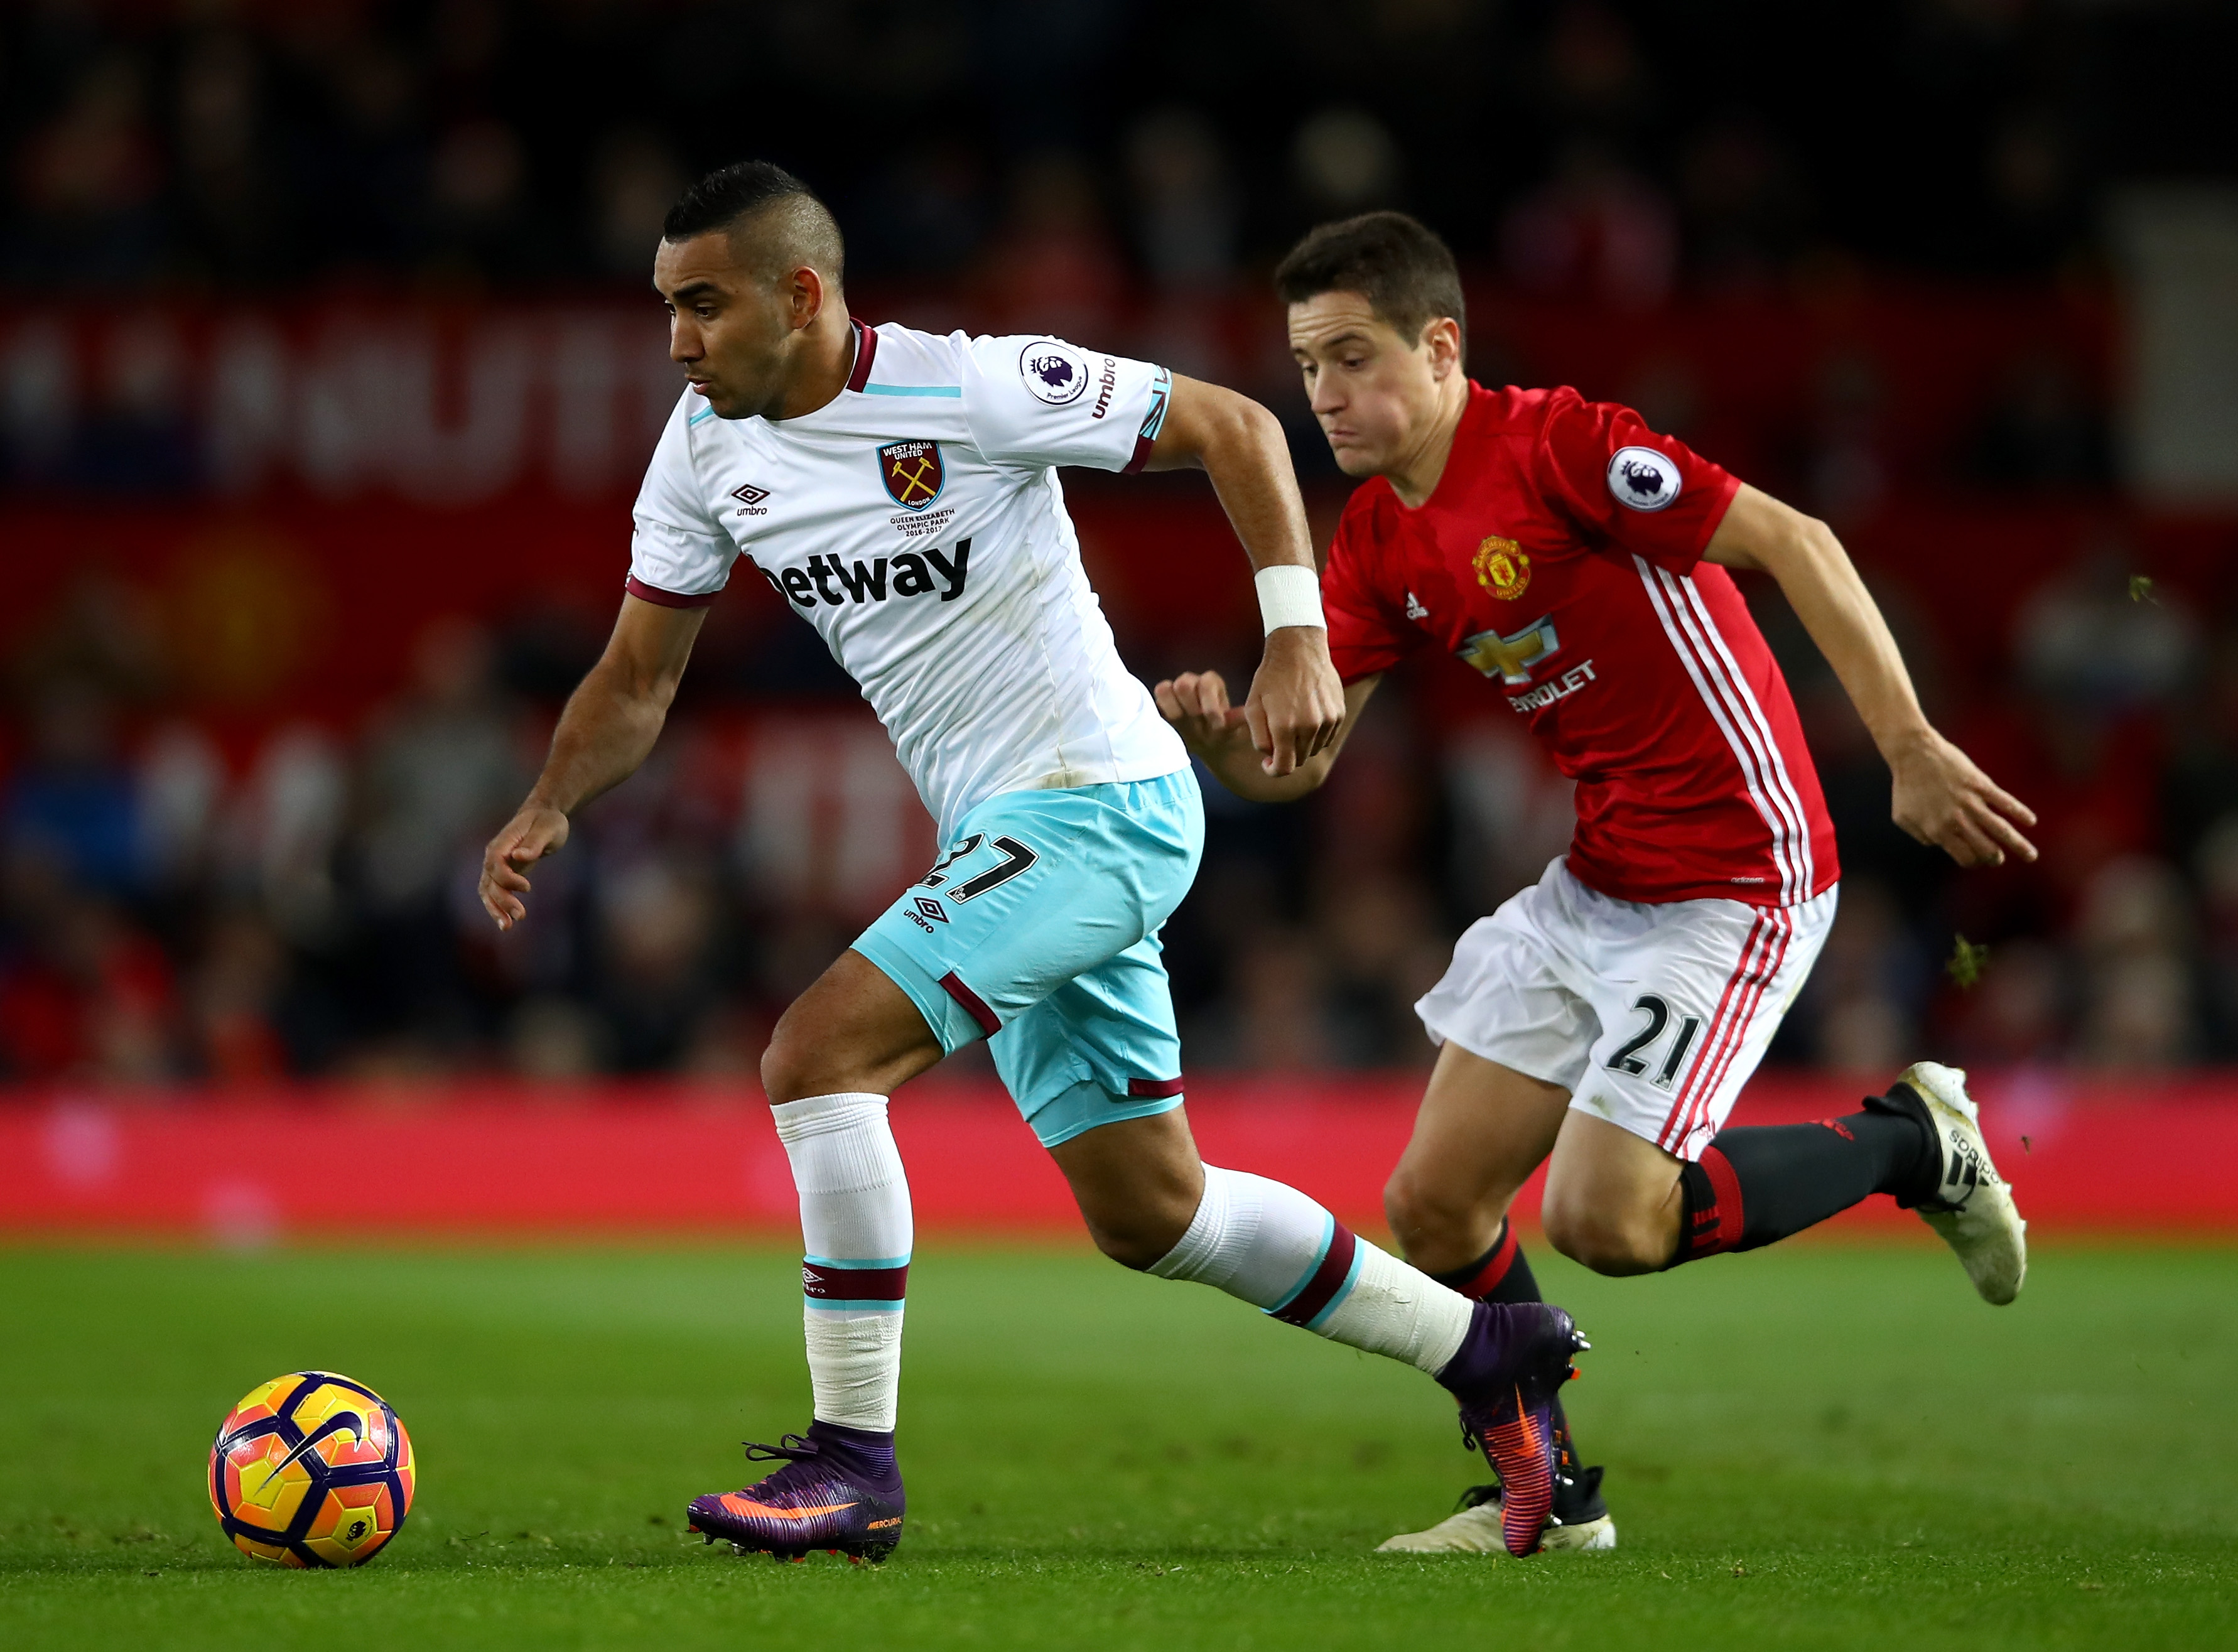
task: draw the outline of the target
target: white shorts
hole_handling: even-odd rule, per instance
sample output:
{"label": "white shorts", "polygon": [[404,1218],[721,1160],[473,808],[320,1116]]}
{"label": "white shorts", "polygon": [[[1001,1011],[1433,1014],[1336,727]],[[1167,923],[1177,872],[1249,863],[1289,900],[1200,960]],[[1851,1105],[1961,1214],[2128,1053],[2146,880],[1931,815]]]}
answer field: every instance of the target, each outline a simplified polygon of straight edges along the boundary
{"label": "white shorts", "polygon": [[1520,892],[1463,934],[1446,976],[1415,1007],[1431,1036],[1572,1093],[1571,1106],[1609,1120],[1692,1162],[1721,1127],[1815,961],[1836,912],[1836,889],[1793,907],[1765,908],[1715,897],[1651,905],[1616,900],[1585,886],[1556,858],[1538,883]]}

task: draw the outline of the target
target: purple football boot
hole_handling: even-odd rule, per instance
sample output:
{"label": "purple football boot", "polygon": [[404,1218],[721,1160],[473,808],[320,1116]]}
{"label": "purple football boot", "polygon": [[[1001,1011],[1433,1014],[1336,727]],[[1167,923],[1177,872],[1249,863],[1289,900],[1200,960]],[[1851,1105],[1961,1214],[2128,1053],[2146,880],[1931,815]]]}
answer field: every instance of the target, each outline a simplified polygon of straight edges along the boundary
{"label": "purple football boot", "polygon": [[784,1461],[784,1467],[738,1492],[705,1495],[687,1505],[690,1529],[702,1533],[709,1543],[725,1538],[740,1552],[765,1552],[778,1560],[800,1560],[812,1550],[824,1550],[858,1560],[881,1562],[895,1549],[902,1535],[905,1503],[891,1435],[816,1421],[804,1436],[786,1434],[777,1446],[747,1443],[748,1461]]}
{"label": "purple football boot", "polygon": [[1542,1303],[1506,1304],[1478,1301],[1461,1346],[1436,1378],[1459,1399],[1464,1444],[1482,1450],[1500,1479],[1502,1538],[1510,1554],[1521,1557],[1539,1551],[1555,1494],[1558,1451],[1553,1411],[1561,1385],[1575,1374],[1572,1355],[1590,1346],[1565,1310]]}

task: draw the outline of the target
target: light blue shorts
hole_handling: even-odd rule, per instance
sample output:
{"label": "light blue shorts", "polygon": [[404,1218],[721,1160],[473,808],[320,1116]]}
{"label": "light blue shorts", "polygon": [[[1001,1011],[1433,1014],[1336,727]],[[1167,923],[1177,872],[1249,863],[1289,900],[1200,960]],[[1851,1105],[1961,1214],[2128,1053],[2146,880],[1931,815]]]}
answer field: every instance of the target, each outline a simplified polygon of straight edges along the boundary
{"label": "light blue shorts", "polygon": [[967,813],[947,854],[857,940],[853,947],[895,981],[917,1007],[948,1054],[983,1035],[1002,1080],[1043,1146],[1054,1146],[1108,1122],[1169,1111],[1182,1100],[1179,1041],[1158,932],[1191,885],[1203,848],[1202,801],[1192,770],[1155,779],[997,795]]}

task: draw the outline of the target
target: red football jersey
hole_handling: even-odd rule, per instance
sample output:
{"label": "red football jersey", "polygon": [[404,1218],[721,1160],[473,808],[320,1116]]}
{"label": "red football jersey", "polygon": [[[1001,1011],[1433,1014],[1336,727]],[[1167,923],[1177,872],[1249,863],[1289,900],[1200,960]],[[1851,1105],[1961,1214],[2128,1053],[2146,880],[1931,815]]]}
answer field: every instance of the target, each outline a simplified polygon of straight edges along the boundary
{"label": "red football jersey", "polygon": [[1576,786],[1577,823],[1567,865],[1581,881],[1612,897],[1649,903],[1720,896],[1765,906],[1797,904],[1833,884],[1839,875],[1831,825],[1785,681],[1726,571],[1698,561],[1739,483],[1619,405],[1585,402],[1574,389],[1490,391],[1474,383],[1439,486],[1420,510],[1405,508],[1384,478],[1371,479],[1352,494],[1332,545],[1323,582],[1332,656],[1346,682],[1386,671],[1426,641],[1448,650],[1490,677]]}

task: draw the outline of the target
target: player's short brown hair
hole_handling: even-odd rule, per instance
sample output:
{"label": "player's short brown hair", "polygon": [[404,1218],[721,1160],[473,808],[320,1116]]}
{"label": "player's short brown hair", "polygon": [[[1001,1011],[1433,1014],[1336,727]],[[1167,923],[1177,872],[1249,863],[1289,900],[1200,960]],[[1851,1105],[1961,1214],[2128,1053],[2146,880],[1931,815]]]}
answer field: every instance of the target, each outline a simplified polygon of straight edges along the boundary
{"label": "player's short brown hair", "polygon": [[1465,302],[1457,266],[1450,249],[1435,233],[1409,215],[1387,209],[1319,226],[1308,233],[1281,261],[1275,274],[1275,288],[1284,305],[1294,305],[1330,291],[1354,292],[1367,298],[1374,314],[1413,343],[1419,343],[1425,328],[1434,320],[1450,316],[1460,326],[1466,346]]}

